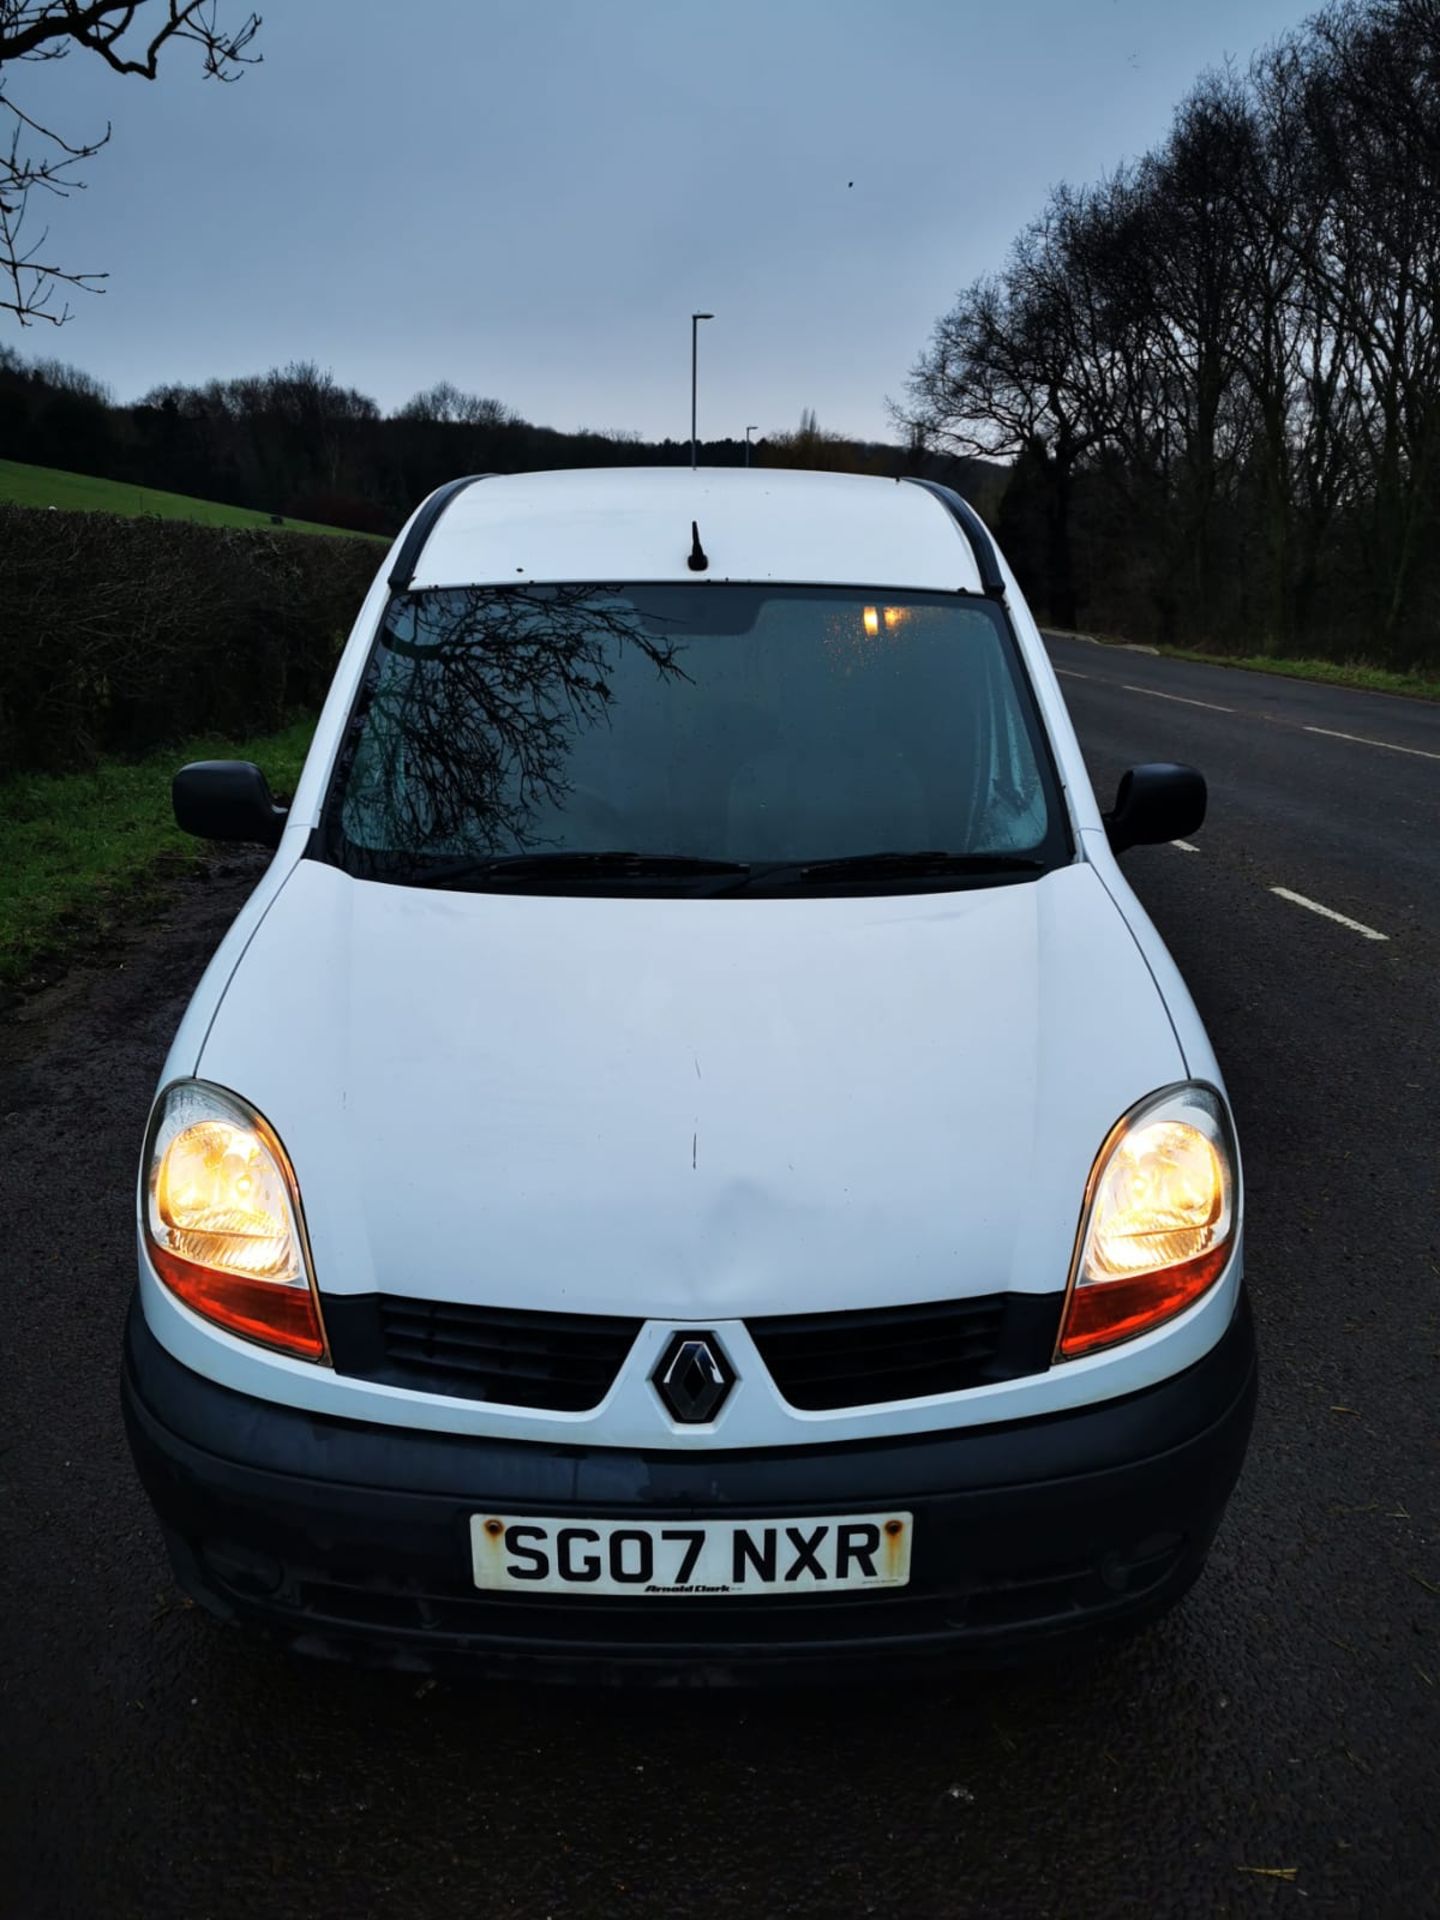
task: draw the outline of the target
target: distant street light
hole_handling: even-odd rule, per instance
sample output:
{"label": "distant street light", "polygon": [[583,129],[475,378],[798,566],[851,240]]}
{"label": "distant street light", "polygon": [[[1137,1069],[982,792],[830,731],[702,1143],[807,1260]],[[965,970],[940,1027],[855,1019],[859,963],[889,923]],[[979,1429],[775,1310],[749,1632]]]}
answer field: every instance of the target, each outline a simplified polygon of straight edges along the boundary
{"label": "distant street light", "polygon": [[751,464],[751,445],[750,434],[758,429],[758,425],[750,425],[745,428],[745,465],[748,469]]}
{"label": "distant street light", "polygon": [[692,471],[698,467],[697,415],[698,361],[698,325],[700,321],[714,319],[714,315],[710,313],[692,313],[692,416],[691,439]]}

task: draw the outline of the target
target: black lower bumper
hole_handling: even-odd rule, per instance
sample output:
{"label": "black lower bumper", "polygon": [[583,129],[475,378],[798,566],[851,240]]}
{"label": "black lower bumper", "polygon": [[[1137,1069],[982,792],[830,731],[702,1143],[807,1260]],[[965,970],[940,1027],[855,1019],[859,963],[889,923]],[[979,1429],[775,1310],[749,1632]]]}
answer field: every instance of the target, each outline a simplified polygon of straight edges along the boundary
{"label": "black lower bumper", "polygon": [[[694,1682],[817,1677],[911,1654],[996,1660],[1108,1625],[1129,1625],[1165,1611],[1197,1577],[1241,1466],[1254,1412],[1257,1368],[1249,1307],[1243,1299],[1221,1343],[1182,1375],[1121,1400],[1015,1423],[873,1442],[756,1453],[639,1453],[420,1432],[316,1416],[228,1391],[181,1366],[151,1335],[136,1305],[127,1324],[122,1398],[132,1450],[183,1588],[214,1614],[262,1627],[299,1651],[425,1671],[454,1664],[517,1675]],[[914,1513],[911,1585],[901,1590],[828,1596],[672,1601],[494,1595],[473,1587],[468,1526],[477,1509],[599,1519],[773,1518],[898,1508]]]}

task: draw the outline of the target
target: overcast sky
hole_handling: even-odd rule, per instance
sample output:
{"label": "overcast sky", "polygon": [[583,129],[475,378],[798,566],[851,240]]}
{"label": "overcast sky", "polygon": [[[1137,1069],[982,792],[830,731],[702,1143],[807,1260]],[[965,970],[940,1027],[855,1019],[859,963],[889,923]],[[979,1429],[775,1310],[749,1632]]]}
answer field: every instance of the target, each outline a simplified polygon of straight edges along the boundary
{"label": "overcast sky", "polygon": [[11,74],[15,99],[74,139],[113,121],[113,143],[88,169],[89,190],[53,207],[51,248],[71,267],[110,270],[103,297],[72,296],[75,318],[61,332],[0,320],[0,341],[74,361],[131,399],[161,380],[197,381],[310,358],[390,408],[439,378],[501,399],[538,423],[688,435],[690,311],[716,312],[701,332],[701,436],[792,426],[807,406],[831,429],[886,435],[885,404],[958,287],[994,266],[1055,181],[1087,181],[1161,137],[1175,103],[1202,69],[1251,52],[1314,10],[1292,0],[409,0],[262,0],[261,64],[229,88],[201,80],[192,49],[174,48],[156,84],[120,79],[84,56]]}

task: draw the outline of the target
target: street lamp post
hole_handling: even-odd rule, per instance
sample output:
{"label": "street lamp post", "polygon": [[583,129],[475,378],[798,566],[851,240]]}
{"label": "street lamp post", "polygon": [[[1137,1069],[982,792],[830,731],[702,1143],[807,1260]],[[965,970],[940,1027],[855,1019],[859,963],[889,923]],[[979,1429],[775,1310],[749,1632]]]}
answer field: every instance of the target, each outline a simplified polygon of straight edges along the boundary
{"label": "street lamp post", "polygon": [[749,468],[751,464],[751,445],[750,434],[758,429],[758,425],[747,425],[745,429],[745,467]]}
{"label": "street lamp post", "polygon": [[698,467],[697,413],[698,369],[698,325],[700,321],[715,318],[712,313],[692,313],[692,412],[691,441],[692,471]]}

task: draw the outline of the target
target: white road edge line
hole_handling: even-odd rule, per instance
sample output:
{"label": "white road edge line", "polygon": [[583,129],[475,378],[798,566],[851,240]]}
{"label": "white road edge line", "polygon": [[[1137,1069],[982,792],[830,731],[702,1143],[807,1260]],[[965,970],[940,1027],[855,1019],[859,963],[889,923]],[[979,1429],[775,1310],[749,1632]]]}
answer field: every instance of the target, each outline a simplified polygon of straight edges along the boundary
{"label": "white road edge line", "polygon": [[1201,849],[1184,839],[1175,839],[1169,843],[1175,847],[1190,853],[1199,853]]}
{"label": "white road edge line", "polygon": [[1226,706],[1162,692],[1155,689],[1120,682],[1123,689],[1172,701],[1177,703],[1190,705],[1224,713],[1233,713],[1234,710]]}
{"label": "white road edge line", "polygon": [[1343,926],[1372,941],[1389,941],[1389,936],[1284,887],[1272,886],[1269,890],[1275,895],[1311,911]]}
{"label": "white road edge line", "polygon": [[1303,730],[1316,734],[1337,738],[1351,742],[1440,761],[1440,753],[1432,752],[1314,726],[1306,725]]}

